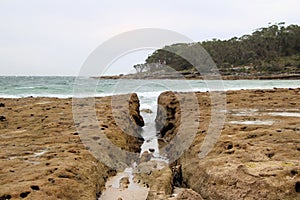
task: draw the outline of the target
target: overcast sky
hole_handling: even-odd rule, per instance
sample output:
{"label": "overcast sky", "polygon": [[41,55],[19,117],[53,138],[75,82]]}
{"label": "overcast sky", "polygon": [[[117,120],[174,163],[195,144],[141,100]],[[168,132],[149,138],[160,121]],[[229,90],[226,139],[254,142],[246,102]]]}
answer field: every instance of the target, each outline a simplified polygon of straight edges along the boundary
{"label": "overcast sky", "polygon": [[[195,41],[209,40],[213,38],[228,39],[232,37],[250,33],[257,28],[267,26],[269,22],[285,22],[289,24],[300,24],[300,0],[294,0],[166,0],[96,0],[0,0],[0,75],[77,75],[82,64],[93,50],[102,43],[112,37],[125,31],[142,28],[158,28],[172,30],[185,35]],[[116,66],[108,73],[126,73],[134,64],[142,62],[150,52],[143,51],[124,58],[116,62]]]}

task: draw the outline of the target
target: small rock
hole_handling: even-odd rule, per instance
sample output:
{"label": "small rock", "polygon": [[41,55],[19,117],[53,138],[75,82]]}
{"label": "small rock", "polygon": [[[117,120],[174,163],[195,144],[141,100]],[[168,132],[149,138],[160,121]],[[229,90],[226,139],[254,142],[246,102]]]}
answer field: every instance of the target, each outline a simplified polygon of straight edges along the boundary
{"label": "small rock", "polygon": [[185,189],[177,195],[175,199],[180,200],[178,199],[194,200],[203,200],[202,196],[196,192],[191,189]]}
{"label": "small rock", "polygon": [[122,178],[121,179],[119,185],[120,183],[120,188],[123,189],[124,189],[128,188],[129,182],[130,184],[129,177],[124,177]]}
{"label": "small rock", "polygon": [[5,107],[5,104],[4,103],[0,103],[0,107]]}
{"label": "small rock", "polygon": [[143,151],[141,158],[140,159],[140,163],[145,162],[147,162],[151,160],[152,155],[149,153],[147,152],[149,151],[145,151],[144,153]]}
{"label": "small rock", "polygon": [[153,113],[153,111],[149,109],[141,109],[141,112],[147,113],[151,114],[149,113]]}

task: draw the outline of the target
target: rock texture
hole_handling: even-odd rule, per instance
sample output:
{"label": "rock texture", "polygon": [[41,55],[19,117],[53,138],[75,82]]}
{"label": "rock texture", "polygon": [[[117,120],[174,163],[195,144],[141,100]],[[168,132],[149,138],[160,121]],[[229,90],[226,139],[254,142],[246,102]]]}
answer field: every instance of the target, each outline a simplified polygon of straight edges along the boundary
{"label": "rock texture", "polygon": [[[76,128],[84,126],[89,123],[74,123],[72,109],[72,99],[44,98],[22,98],[20,99],[0,99],[1,103],[6,106],[0,106],[0,115],[5,117],[0,122],[0,199],[85,199],[96,199],[103,188],[108,177],[114,175],[116,171],[106,166],[91,155],[89,148],[83,144],[81,134]],[[111,97],[103,97],[94,99],[96,115],[98,121],[98,125],[92,124],[90,126],[100,130],[117,146],[131,152],[140,152],[141,139],[124,133],[119,127],[115,121],[112,110]],[[123,121],[127,129],[135,134],[139,134],[140,129],[137,124],[141,125],[141,119],[138,116],[138,108],[139,108],[137,96],[133,94],[133,98],[128,100],[126,104],[121,104],[119,110],[125,110],[130,107],[131,118],[119,116],[119,121]],[[90,140],[97,141],[100,137],[97,135],[91,135]],[[139,122],[130,120],[137,117],[140,121]],[[90,120],[88,115],[85,120]]]}
{"label": "rock texture", "polygon": [[168,92],[164,92],[159,96],[158,101],[157,115],[155,120],[156,124],[156,128],[159,132],[158,133],[161,138],[168,139],[172,139],[175,134],[176,134],[177,130],[175,131],[176,127],[175,125],[180,123],[180,106],[177,98],[175,93],[170,91],[166,91]]}
{"label": "rock texture", "polygon": [[141,183],[144,187],[150,188],[148,195],[147,200],[166,199],[168,196],[169,198],[172,193],[173,186],[172,177],[172,172],[170,168],[165,164],[167,163],[156,161],[150,161],[142,163],[134,169],[134,178],[137,183]]}
{"label": "rock texture", "polygon": [[[203,198],[196,192],[191,189],[187,189],[179,188],[180,189],[175,188],[175,189],[176,194],[177,193],[176,197],[172,198],[169,198],[169,200],[203,200]],[[176,190],[180,190],[178,191],[176,191]]]}
{"label": "rock texture", "polygon": [[138,97],[136,93],[134,93],[130,96],[129,105],[129,109],[130,113],[129,113],[133,120],[138,126],[143,127],[145,124],[143,119],[141,115],[140,114],[140,105]]}
{"label": "rock texture", "polygon": [[[226,120],[217,143],[206,157],[199,159],[199,155],[201,147],[206,135],[209,124],[211,120],[211,106],[212,104],[209,93],[197,93],[198,102],[201,113],[199,120],[199,126],[196,137],[189,148],[174,164],[182,166],[182,177],[187,186],[197,192],[205,199],[300,199],[300,131],[299,127],[300,121],[300,105],[299,101],[300,89],[275,89],[270,90],[252,90],[230,91],[226,92],[227,98],[226,110],[220,110],[220,112],[226,112]],[[174,97],[172,93],[164,93],[159,97],[162,102],[168,102],[162,105],[167,112],[170,107],[177,113],[168,112],[162,116],[167,116],[167,122],[164,122],[164,127],[169,123],[173,123],[174,127],[166,134],[162,134],[162,140],[173,134],[177,134],[176,129],[182,122],[176,119],[180,114],[180,109],[174,107]],[[185,96],[183,101],[188,101],[188,96]],[[157,120],[165,117],[158,116]],[[189,137],[188,130],[185,137]],[[190,113],[192,116],[193,112],[191,109]]]}

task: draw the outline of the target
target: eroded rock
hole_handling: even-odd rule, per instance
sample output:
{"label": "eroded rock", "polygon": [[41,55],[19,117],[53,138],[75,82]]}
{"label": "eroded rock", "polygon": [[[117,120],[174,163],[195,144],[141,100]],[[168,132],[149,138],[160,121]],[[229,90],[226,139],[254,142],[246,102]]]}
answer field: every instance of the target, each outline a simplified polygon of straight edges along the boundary
{"label": "eroded rock", "polygon": [[[296,141],[300,140],[300,135],[296,125],[299,124],[299,117],[285,116],[273,116],[268,114],[268,112],[284,112],[288,110],[295,112],[299,112],[300,105],[299,100],[300,89],[278,89],[274,90],[259,90],[227,91],[227,109],[226,113],[227,119],[217,143],[213,147],[208,155],[200,160],[198,156],[201,151],[201,146],[206,136],[208,127],[211,120],[211,106],[215,106],[219,103],[211,104],[209,93],[197,93],[201,115],[197,121],[199,124],[198,132],[193,142],[188,149],[180,158],[177,163],[182,165],[182,177],[189,187],[198,193],[205,199],[296,199],[300,198],[300,161],[299,146]],[[178,109],[173,107],[172,101],[174,97],[173,93],[167,92],[161,99],[164,109],[159,108],[157,122],[159,128],[166,127],[171,123],[175,126],[162,133],[163,139],[167,139],[169,135],[178,134],[177,129],[183,122],[176,120],[176,115],[170,110],[166,112],[168,107],[171,107],[175,112],[179,114]],[[246,125],[238,124],[231,124],[230,121],[263,121],[270,120],[274,121],[273,125],[251,123]],[[185,96],[185,99],[178,99],[179,102],[190,101],[190,97]],[[186,116],[192,115],[194,111],[192,110]],[[247,110],[246,115],[244,110]]]}
{"label": "eroded rock", "polygon": [[[79,106],[79,113],[82,120],[74,123],[72,105],[72,99],[40,98],[0,99],[6,106],[5,115],[9,117],[9,123],[0,123],[0,147],[5,146],[5,152],[1,147],[0,160],[1,169],[0,172],[0,198],[9,199],[85,199],[96,199],[104,188],[105,183],[109,177],[116,174],[116,170],[108,167],[97,159],[91,154],[92,150],[97,150],[98,147],[102,147],[100,131],[109,139],[112,144],[117,146],[125,151],[134,152],[139,152],[142,141],[141,139],[133,136],[140,133],[141,130],[138,125],[133,122],[128,114],[129,102],[120,104],[118,110],[127,110],[127,114],[115,115],[118,117],[127,116],[119,120],[126,125],[124,126],[127,132],[132,132],[132,136],[128,134],[119,127],[112,112],[111,97],[100,97],[102,98],[84,99]],[[87,105],[93,100],[95,105],[93,112],[96,112],[98,123],[92,124],[88,114],[89,112]],[[136,98],[130,105],[136,114],[138,106]],[[83,142],[84,140],[91,141],[94,146],[86,146]],[[84,132],[85,128],[91,132]],[[131,97],[127,95],[126,101]]]}

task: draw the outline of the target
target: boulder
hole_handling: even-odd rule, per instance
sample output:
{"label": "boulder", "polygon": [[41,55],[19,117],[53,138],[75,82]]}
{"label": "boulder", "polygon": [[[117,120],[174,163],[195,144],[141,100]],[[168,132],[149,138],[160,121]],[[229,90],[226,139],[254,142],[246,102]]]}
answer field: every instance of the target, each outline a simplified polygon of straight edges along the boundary
{"label": "boulder", "polygon": [[151,161],[150,160],[152,157],[152,153],[151,155],[148,151],[144,151],[142,154],[141,158],[140,159],[140,163],[145,162]]}

